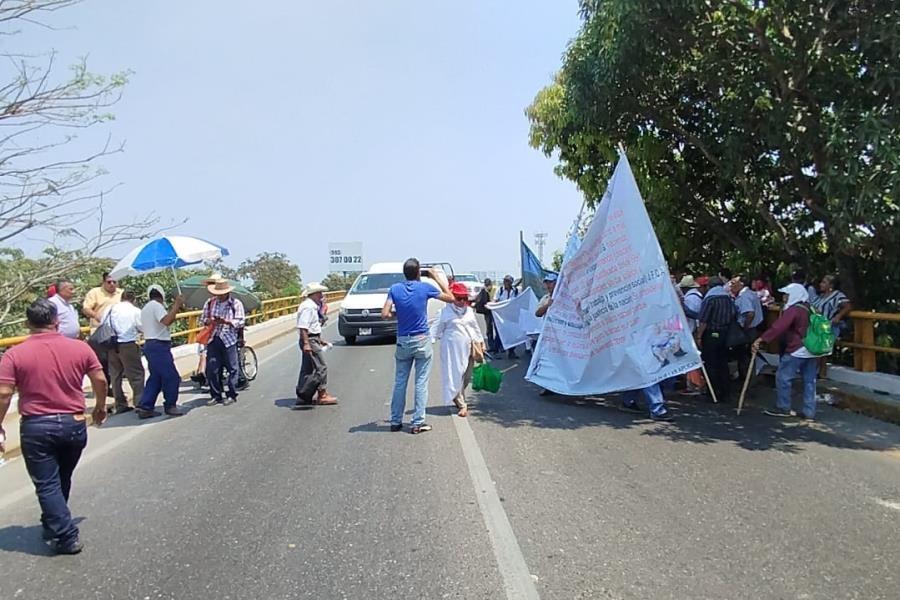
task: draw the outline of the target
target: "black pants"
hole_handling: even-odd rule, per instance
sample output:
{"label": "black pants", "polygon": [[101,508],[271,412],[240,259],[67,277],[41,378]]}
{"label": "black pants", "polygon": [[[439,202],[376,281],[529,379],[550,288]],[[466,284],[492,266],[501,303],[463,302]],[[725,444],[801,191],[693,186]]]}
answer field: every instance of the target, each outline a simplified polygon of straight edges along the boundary
{"label": "black pants", "polygon": [[497,346],[496,333],[492,313],[487,309],[483,315],[486,326],[486,331],[487,347],[489,352],[497,352]]}
{"label": "black pants", "polygon": [[706,330],[703,335],[701,357],[706,367],[709,378],[709,383],[719,401],[724,402],[728,400],[730,384],[730,377],[728,367],[728,360],[729,354],[726,342],[726,331],[719,332]]}
{"label": "black pants", "polygon": [[750,363],[752,352],[751,347],[753,342],[760,336],[756,328],[746,330],[748,337],[748,344],[736,347],[732,349],[733,355],[737,361],[738,365],[739,379],[740,384],[742,387],[747,374],[748,370],[754,367]]}
{"label": "black pants", "polygon": [[324,359],[323,345],[320,337],[309,337],[309,343],[312,351],[308,353],[302,351],[303,342],[301,337],[300,343],[301,349],[301,367],[295,392],[298,398],[308,401],[312,400],[315,393],[325,388],[327,384],[327,366]]}

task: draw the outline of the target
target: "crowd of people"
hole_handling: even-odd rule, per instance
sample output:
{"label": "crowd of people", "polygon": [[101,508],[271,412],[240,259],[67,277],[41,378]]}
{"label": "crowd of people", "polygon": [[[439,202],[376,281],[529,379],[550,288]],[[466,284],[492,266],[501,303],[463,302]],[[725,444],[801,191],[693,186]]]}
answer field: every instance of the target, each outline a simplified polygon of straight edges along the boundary
{"label": "crowd of people", "polygon": [[[7,413],[14,392],[18,392],[23,457],[41,505],[44,536],[62,554],[78,553],[83,547],[67,506],[73,471],[86,444],[85,398],[81,387],[86,376],[96,397],[92,420],[101,425],[108,417],[107,396],[113,397],[115,413],[136,410],[141,420],[163,415],[154,408],[161,392],[164,413],[175,418],[183,414],[177,403],[181,378],[172,356],[170,328],[185,302],[180,294],[168,305],[165,292],[159,284],[148,287],[144,306],[138,309],[136,292],[119,289],[117,281],[104,272],[101,284],[87,292],[82,303],[82,312],[91,325],[86,340],[74,304],[76,289],[71,281],[59,280],[48,297],[34,301],[25,314],[32,335],[0,357],[0,423]],[[708,382],[699,370],[684,377],[681,394],[710,396],[725,404],[736,399],[729,362],[737,362],[737,378],[742,379],[755,370],[750,358],[765,345],[776,345],[780,356],[776,378],[776,405],[764,412],[775,417],[791,417],[791,383],[799,375],[803,382],[802,418],[811,419],[816,414],[815,381],[821,357],[808,349],[805,339],[810,323],[821,316],[830,322],[834,338],[842,334],[852,305],[834,274],[823,277],[817,287],[810,284],[803,270],[794,272],[791,282],[777,290],[785,296],[780,317],[767,327],[764,313],[776,300],[774,291],[764,277],[750,278],[724,271],[713,276],[686,274],[672,280],[708,374]],[[432,430],[425,415],[434,341],[440,339],[442,396],[445,404],[454,406],[460,418],[468,415],[467,389],[477,362],[497,358],[503,348],[488,305],[516,298],[521,293],[511,275],[496,290],[489,278],[472,304],[465,284],[449,282],[439,269],[422,268],[414,257],[403,264],[405,281],[392,285],[380,316],[397,320],[394,385],[390,405],[390,431],[402,431],[408,381],[415,372],[414,409],[409,431],[414,435]],[[206,281],[209,296],[201,310],[201,341],[205,349],[205,376],[210,389],[210,404],[230,404],[238,400],[238,348],[246,318],[244,307],[230,282],[215,275]],[[326,287],[314,282],[305,287],[296,322],[302,359],[296,389],[296,408],[339,403],[327,390],[328,374],[325,354],[332,345],[321,336],[327,319]],[[672,421],[664,393],[678,383],[672,380],[623,394],[623,410],[648,413],[653,420]],[[534,315],[542,319],[552,306],[557,274],[549,273],[544,276],[545,292]],[[433,298],[445,303],[435,324],[428,324],[428,302]],[[112,332],[113,344],[95,335],[104,328]],[[484,316],[486,331],[483,335],[475,314]],[[125,379],[132,389],[131,404],[123,389]],[[507,358],[516,359],[515,348],[508,348]],[[641,394],[648,402],[645,409],[638,404]],[[424,274],[436,285],[421,281]],[[146,359],[149,374],[145,373],[142,357]],[[6,435],[0,427],[0,446]]]}

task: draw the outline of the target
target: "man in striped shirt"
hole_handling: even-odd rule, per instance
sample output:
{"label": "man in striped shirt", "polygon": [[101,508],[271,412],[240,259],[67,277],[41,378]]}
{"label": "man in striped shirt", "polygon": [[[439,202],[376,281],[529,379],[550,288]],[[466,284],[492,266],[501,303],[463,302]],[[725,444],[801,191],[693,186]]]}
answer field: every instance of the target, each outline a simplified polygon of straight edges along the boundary
{"label": "man in striped shirt", "polygon": [[718,400],[724,402],[728,399],[730,379],[728,364],[727,332],[730,325],[736,318],[735,306],[731,294],[724,287],[724,283],[720,278],[716,277],[709,280],[710,289],[702,301],[696,335],[698,346],[701,350],[701,357],[707,369],[711,385]]}

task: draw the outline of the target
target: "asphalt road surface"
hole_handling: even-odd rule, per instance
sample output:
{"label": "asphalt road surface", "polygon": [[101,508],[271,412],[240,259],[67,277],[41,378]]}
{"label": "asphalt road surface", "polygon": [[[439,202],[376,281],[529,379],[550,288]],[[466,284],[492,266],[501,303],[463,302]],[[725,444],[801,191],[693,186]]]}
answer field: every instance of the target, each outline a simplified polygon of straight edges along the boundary
{"label": "asphalt road surface", "polygon": [[469,419],[460,419],[441,406],[437,358],[433,369],[429,419],[435,431],[418,435],[389,432],[386,420],[393,377],[393,347],[388,339],[335,348],[328,353],[332,392],[341,398],[338,406],[291,411],[299,355],[294,336],[287,336],[260,350],[260,377],[235,405],[210,407],[185,385],[183,403],[192,410],[183,418],[140,421],[131,413],[112,418],[103,428],[91,428],[88,449],[75,475],[71,505],[79,519],[85,551],[79,556],[53,556],[40,539],[39,510],[20,458],[0,468],[0,599],[79,599],[482,598],[816,599],[900,597],[900,428],[824,407],[817,424],[770,420],[754,405],[738,419],[730,408],[683,400],[672,403],[680,418],[673,424],[657,423],[616,410],[616,398],[542,398],[522,378],[525,362],[498,360],[495,364],[507,371],[501,394],[477,396]]}

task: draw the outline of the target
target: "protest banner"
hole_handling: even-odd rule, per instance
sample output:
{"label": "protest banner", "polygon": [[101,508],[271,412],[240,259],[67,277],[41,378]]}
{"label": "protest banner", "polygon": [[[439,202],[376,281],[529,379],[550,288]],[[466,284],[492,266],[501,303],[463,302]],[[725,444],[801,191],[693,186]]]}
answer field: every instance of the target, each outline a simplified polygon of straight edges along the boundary
{"label": "protest banner", "polygon": [[587,395],[642,388],[701,367],[701,360],[673,285],[660,247],[627,159],[623,152],[589,229],[576,252],[563,266],[552,305],[547,313],[526,379],[544,388],[566,395]]}
{"label": "protest banner", "polygon": [[538,301],[532,290],[529,288],[510,300],[489,303],[485,306],[492,312],[495,327],[504,351],[527,342],[528,336],[538,335],[542,323],[534,315],[537,307]]}

